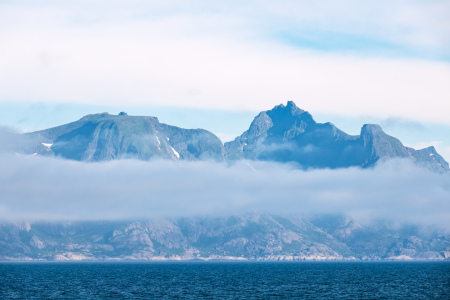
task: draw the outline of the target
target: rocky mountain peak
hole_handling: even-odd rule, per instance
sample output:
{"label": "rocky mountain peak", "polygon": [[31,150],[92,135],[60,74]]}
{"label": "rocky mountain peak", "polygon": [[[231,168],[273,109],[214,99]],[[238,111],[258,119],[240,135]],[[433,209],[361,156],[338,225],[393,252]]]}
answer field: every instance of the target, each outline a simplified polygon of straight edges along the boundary
{"label": "rocky mountain peak", "polygon": [[364,124],[361,130],[361,134],[362,136],[367,134],[371,134],[369,135],[384,133],[384,132],[380,126],[376,124]]}
{"label": "rocky mountain peak", "polygon": [[292,101],[288,101],[286,106],[282,104],[276,106],[272,109],[266,112],[269,114],[273,115],[292,116],[298,116],[306,112],[306,111],[303,110],[297,107],[295,103]]}
{"label": "rocky mountain peak", "polygon": [[361,129],[361,135],[357,136],[346,134],[331,123],[316,123],[309,113],[297,107],[293,101],[288,101],[286,105],[280,104],[269,110],[262,112],[257,116],[248,130],[231,142],[225,143],[226,154],[228,159],[249,159],[284,162],[293,162],[304,168],[338,168],[354,166],[370,167],[376,164],[379,159],[402,158],[411,159],[417,164],[439,172],[445,172],[449,169],[448,164],[433,148],[418,150],[406,147],[397,139],[385,133],[379,125],[373,124],[365,124]]}
{"label": "rocky mountain peak", "polygon": [[273,125],[272,121],[266,112],[262,112],[254,119],[249,128],[248,133],[251,136],[259,136],[262,134],[266,133],[269,128]]}
{"label": "rocky mountain peak", "polygon": [[287,101],[286,110],[287,108],[290,112],[291,110],[292,115],[299,115],[305,112],[305,111],[297,107],[295,103],[292,101]]}
{"label": "rocky mountain peak", "polygon": [[115,159],[134,159],[147,160],[157,158],[176,160],[182,159],[189,160],[210,160],[222,161],[224,156],[224,150],[222,142],[214,134],[202,129],[185,129],[160,123],[157,118],[148,116],[130,116],[123,112],[117,115],[105,113],[87,115],[79,120],[68,124],[45,130],[26,134],[30,142],[27,149],[28,153],[34,153],[49,156],[55,156],[68,159],[93,162],[98,161],[105,161]]}

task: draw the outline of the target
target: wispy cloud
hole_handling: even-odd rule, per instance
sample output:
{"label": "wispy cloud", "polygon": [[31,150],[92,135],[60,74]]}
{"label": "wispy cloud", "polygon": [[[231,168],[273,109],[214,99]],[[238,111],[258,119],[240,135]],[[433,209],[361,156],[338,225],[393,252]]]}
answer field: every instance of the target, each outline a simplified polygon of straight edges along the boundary
{"label": "wispy cloud", "polygon": [[162,4],[153,1],[97,2],[86,11],[87,2],[25,2],[3,2],[0,17],[1,34],[3,45],[0,49],[0,62],[2,66],[0,100],[106,104],[115,105],[164,105],[236,110],[263,110],[273,106],[274,101],[296,100],[300,106],[310,111],[348,115],[374,115],[379,117],[398,116],[415,120],[448,123],[450,63],[409,57],[400,52],[393,56],[380,51],[336,51],[332,47],[326,51],[305,45],[298,47],[280,40],[280,34],[288,33],[297,39],[307,39],[302,35],[312,29],[328,37],[343,35],[397,44],[401,47],[448,53],[448,20],[445,16],[447,1],[424,2],[382,1],[367,6],[355,1],[313,3],[304,1],[286,1],[276,5],[269,1],[214,3],[196,0],[188,5],[177,0]]}
{"label": "wispy cloud", "polygon": [[405,49],[414,48],[423,50],[427,48],[445,50],[450,46],[450,40],[448,36],[448,28],[449,22],[445,12],[450,6],[448,1],[417,1],[413,2],[403,1],[379,1],[371,3],[351,0],[338,2],[332,1],[286,1],[280,5],[274,2],[266,1],[267,6],[277,16],[285,19],[284,26],[291,26],[290,32],[301,38],[303,34],[314,33],[321,37],[320,32],[327,34],[336,43],[335,47],[339,49],[338,43],[342,42],[343,49],[349,49],[353,46],[356,50],[370,50],[374,48],[379,51],[389,51],[389,47],[399,47]]}
{"label": "wispy cloud", "polygon": [[0,126],[0,155],[7,153],[11,154],[20,149],[23,147],[25,141],[24,137],[15,130],[9,127]]}
{"label": "wispy cloud", "polygon": [[384,128],[389,129],[398,127],[407,129],[413,131],[422,131],[427,130],[425,126],[419,122],[411,120],[404,118],[394,117],[390,117],[384,120],[381,120],[380,125]]}

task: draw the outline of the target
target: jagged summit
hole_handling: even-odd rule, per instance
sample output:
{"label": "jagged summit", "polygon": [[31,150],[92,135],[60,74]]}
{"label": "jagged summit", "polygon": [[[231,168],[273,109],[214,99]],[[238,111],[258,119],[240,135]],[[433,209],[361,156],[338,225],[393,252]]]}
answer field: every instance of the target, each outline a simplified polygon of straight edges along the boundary
{"label": "jagged summit", "polygon": [[364,124],[361,129],[361,135],[368,134],[377,134],[384,133],[380,125],[374,124]]}
{"label": "jagged summit", "polygon": [[272,112],[274,113],[282,111],[285,114],[289,114],[293,116],[299,115],[305,112],[305,111],[297,107],[295,103],[292,101],[287,101],[287,105],[285,106],[284,104],[280,104],[276,106],[272,109],[266,112]]}
{"label": "jagged summit", "polygon": [[361,130],[361,134],[356,136],[350,135],[340,130],[333,123],[316,123],[313,118],[308,112],[297,107],[293,101],[288,101],[286,106],[281,104],[268,111],[261,112],[254,120],[247,131],[233,141],[225,143],[226,155],[230,160],[242,159],[265,160],[283,162],[293,162],[304,168],[337,168],[355,166],[368,167],[373,165],[379,160],[399,157],[411,159],[420,165],[425,166],[439,172],[448,171],[448,164],[438,153],[428,153],[432,150],[416,150],[406,147],[397,139],[386,134],[378,124],[365,124]]}

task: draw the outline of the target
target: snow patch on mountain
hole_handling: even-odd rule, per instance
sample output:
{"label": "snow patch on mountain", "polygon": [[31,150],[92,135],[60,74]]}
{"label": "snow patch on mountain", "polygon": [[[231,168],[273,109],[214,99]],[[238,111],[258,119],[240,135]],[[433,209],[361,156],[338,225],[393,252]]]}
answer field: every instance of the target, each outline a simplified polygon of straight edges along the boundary
{"label": "snow patch on mountain", "polygon": [[171,148],[173,152],[179,160],[180,157],[180,154],[172,147],[169,148]]}

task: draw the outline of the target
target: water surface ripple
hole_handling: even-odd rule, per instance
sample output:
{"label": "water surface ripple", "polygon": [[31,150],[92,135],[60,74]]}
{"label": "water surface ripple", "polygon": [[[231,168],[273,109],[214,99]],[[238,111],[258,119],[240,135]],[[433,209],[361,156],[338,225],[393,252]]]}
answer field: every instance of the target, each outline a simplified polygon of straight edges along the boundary
{"label": "water surface ripple", "polygon": [[292,263],[270,262],[259,263],[213,262],[116,263],[20,263],[13,263],[0,263],[0,299],[105,299],[109,298],[126,299],[149,299],[153,298],[170,299],[279,299],[287,298],[325,299],[450,299],[450,262],[383,262],[379,263],[355,262],[306,262]]}

